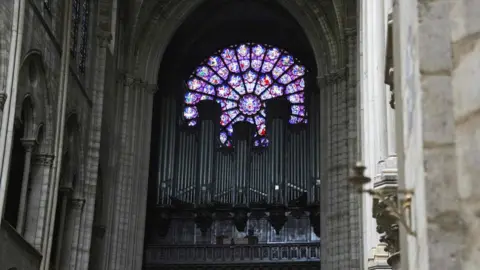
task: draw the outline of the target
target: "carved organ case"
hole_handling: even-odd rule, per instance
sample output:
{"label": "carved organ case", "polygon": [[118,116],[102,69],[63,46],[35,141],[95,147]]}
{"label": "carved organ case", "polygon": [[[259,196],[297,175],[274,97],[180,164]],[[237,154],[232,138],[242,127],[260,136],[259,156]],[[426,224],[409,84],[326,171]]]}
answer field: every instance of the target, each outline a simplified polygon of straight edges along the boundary
{"label": "carved organ case", "polygon": [[307,85],[308,72],[301,63],[286,51],[269,45],[247,43],[228,47],[217,52],[201,63],[184,83],[184,95],[180,98],[176,95],[162,95],[158,109],[158,147],[151,151],[156,151],[158,168],[155,176],[156,182],[156,221],[151,229],[159,233],[150,239],[156,243],[187,244],[217,244],[224,239],[229,242],[252,236],[257,243],[310,242],[319,240],[320,158],[320,109],[318,105],[319,95]]}

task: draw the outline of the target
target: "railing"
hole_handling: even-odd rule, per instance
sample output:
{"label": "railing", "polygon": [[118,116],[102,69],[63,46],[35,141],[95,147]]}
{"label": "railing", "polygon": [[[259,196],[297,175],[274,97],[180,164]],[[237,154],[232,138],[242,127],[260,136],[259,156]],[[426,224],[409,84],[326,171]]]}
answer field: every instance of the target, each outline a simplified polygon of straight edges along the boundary
{"label": "railing", "polygon": [[252,264],[256,263],[285,262],[320,262],[320,243],[310,243],[298,244],[294,243],[280,244],[235,245],[184,245],[180,246],[168,245],[154,245],[148,246],[145,252],[145,265],[178,264],[200,264],[204,263],[213,264],[247,263]]}

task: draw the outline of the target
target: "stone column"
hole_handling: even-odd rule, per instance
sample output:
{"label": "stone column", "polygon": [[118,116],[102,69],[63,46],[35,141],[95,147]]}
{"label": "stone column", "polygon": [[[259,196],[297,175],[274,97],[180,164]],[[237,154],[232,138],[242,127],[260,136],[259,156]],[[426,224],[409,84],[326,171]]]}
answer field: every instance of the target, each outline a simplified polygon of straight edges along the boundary
{"label": "stone column", "polygon": [[133,113],[135,109],[133,85],[135,82],[134,78],[129,74],[125,74],[123,80],[123,93],[124,103],[122,107],[122,121],[120,144],[120,156],[117,169],[117,175],[114,177],[119,180],[115,186],[113,216],[108,225],[111,229],[107,236],[109,259],[105,268],[111,270],[125,268],[125,256],[122,252],[126,251],[126,235],[128,227],[128,212],[129,208],[127,204],[127,197],[131,195],[128,194],[129,172],[131,165],[131,149],[130,142],[133,120]]}
{"label": "stone column", "polygon": [[44,231],[46,219],[47,203],[49,183],[52,163],[54,158],[53,155],[45,154],[37,154],[33,156],[32,162],[31,181],[31,190],[28,201],[27,212],[27,217],[25,228],[24,238],[36,248],[40,251],[44,240]]}
{"label": "stone column", "polygon": [[60,207],[60,212],[58,218],[60,219],[59,222],[58,232],[57,239],[55,239],[56,243],[56,249],[53,251],[55,255],[55,259],[52,263],[55,267],[55,269],[60,269],[61,264],[62,254],[65,254],[64,249],[62,249],[66,247],[63,246],[65,233],[65,226],[67,211],[68,202],[71,195],[72,191],[71,187],[60,187],[59,201]]}
{"label": "stone column", "polygon": [[147,202],[148,180],[150,164],[151,131],[152,125],[152,112],[154,96],[158,89],[156,84],[148,84],[143,88],[145,101],[143,106],[144,114],[143,131],[142,138],[140,162],[140,177],[141,181],[138,181],[139,187],[138,196],[138,200],[136,204],[136,208],[134,211],[138,212],[137,219],[137,223],[134,231],[135,235],[134,239],[133,250],[132,267],[129,269],[139,269],[142,267],[144,246],[145,219],[147,208]]}
{"label": "stone column", "polygon": [[27,195],[29,187],[30,172],[31,166],[31,162],[32,154],[35,144],[36,146],[36,141],[33,139],[22,139],[22,145],[24,146],[25,152],[24,168],[23,170],[22,185],[20,198],[20,202],[18,215],[18,219],[17,230],[19,234],[23,235],[25,223],[26,213]]}
{"label": "stone column", "polygon": [[[379,177],[383,168],[383,162],[387,157],[387,107],[386,98],[387,90],[385,84],[384,69],[385,61],[384,54],[386,41],[384,0],[365,0],[361,2],[361,25],[360,48],[361,52],[360,61],[360,87],[362,131],[361,136],[361,151],[362,155],[361,159],[365,164],[367,168],[366,174],[374,180]],[[362,197],[363,204],[362,211],[364,243],[363,249],[364,251],[363,264],[366,269],[368,257],[370,250],[377,250],[378,238],[375,221],[372,216],[372,197],[368,194],[363,194]],[[374,188],[374,182],[373,180],[370,186],[364,188]]]}
{"label": "stone column", "polygon": [[79,230],[82,213],[84,209],[85,201],[83,198],[71,198],[70,202],[71,206],[68,210],[69,210],[66,217],[65,227],[63,240],[62,244],[61,267],[58,269],[69,269],[73,270],[76,269],[76,260],[77,252],[79,244],[79,238],[80,230]]}
{"label": "stone column", "polygon": [[57,204],[58,187],[59,187],[63,155],[63,149],[65,126],[66,114],[67,98],[69,86],[69,72],[71,56],[70,53],[70,45],[71,39],[69,38],[71,26],[72,4],[72,0],[66,0],[65,5],[66,9],[64,13],[63,22],[63,37],[61,49],[62,52],[61,59],[59,85],[56,109],[55,139],[53,152],[56,157],[52,166],[52,173],[50,179],[50,188],[48,193],[46,218],[47,220],[45,226],[45,235],[46,239],[43,243],[42,248],[44,258],[41,263],[40,270],[48,270],[50,267],[50,257],[52,240],[55,221],[55,211]]}
{"label": "stone column", "polygon": [[2,115],[0,135],[0,217],[3,217],[4,206],[5,202],[8,176],[10,165],[12,149],[12,144],[14,129],[14,121],[17,96],[19,73],[22,60],[22,47],[24,34],[25,8],[26,0],[14,0],[11,5],[13,7],[9,14],[12,14],[12,22],[11,31],[5,31],[5,35],[10,32],[11,36],[9,47],[8,67],[5,86],[4,95],[11,98],[6,100],[5,106],[2,109]]}

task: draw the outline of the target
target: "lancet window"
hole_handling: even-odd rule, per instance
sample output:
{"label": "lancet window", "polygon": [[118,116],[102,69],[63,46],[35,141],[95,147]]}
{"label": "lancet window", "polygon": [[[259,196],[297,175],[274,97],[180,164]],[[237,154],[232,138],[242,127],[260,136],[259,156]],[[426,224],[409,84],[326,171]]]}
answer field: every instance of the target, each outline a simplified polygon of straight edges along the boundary
{"label": "lancet window", "polygon": [[71,52],[74,59],[76,59],[76,63],[80,73],[84,74],[86,69],[86,65],[88,53],[88,41],[90,13],[90,5],[89,0],[73,0],[72,5],[72,18],[71,41]]}
{"label": "lancet window", "polygon": [[197,67],[187,82],[188,90],[185,95],[184,101],[185,105],[183,115],[188,126],[197,126],[199,114],[196,105],[203,100],[214,100],[221,105],[220,127],[220,140],[221,146],[232,147],[233,125],[237,122],[245,121],[255,125],[254,146],[259,147],[266,147],[269,142],[266,132],[266,101],[274,98],[285,97],[291,104],[290,124],[307,123],[307,115],[304,104],[305,100],[304,92],[306,68],[286,51],[272,46],[251,43],[232,46],[219,51],[207,59]]}

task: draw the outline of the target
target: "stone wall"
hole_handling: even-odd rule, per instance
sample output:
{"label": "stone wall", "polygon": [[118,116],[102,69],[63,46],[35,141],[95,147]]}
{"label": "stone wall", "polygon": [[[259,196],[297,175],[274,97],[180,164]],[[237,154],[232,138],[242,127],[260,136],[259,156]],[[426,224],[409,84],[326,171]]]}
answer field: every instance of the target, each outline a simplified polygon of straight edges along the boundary
{"label": "stone wall", "polygon": [[40,253],[32,246],[28,243],[16,232],[14,228],[10,226],[7,222],[2,222],[0,229],[0,260],[2,269],[9,269],[16,267],[15,269],[30,270],[39,270],[40,264],[42,257]]}
{"label": "stone wall", "polygon": [[458,1],[419,1],[397,1],[395,8],[396,49],[395,58],[395,87],[400,107],[397,114],[397,118],[402,136],[398,140],[401,151],[400,164],[400,185],[416,189],[412,212],[413,227],[418,232],[416,237],[402,236],[402,265],[408,269],[475,269],[480,262],[479,249],[480,244],[478,223],[479,219],[478,213],[480,195],[478,185],[474,184],[479,173],[480,145],[479,131],[480,127],[480,90],[476,80],[480,72],[478,64],[480,60],[480,43],[479,32],[480,2],[464,0]]}

